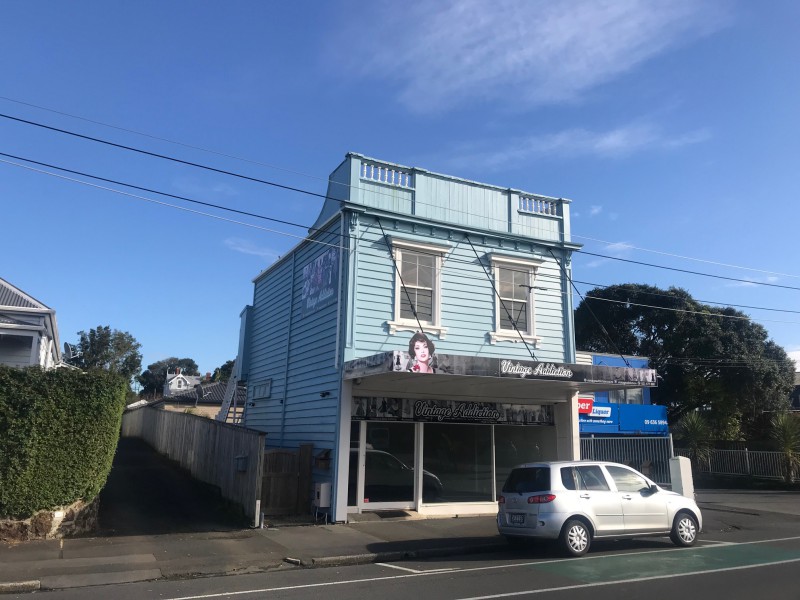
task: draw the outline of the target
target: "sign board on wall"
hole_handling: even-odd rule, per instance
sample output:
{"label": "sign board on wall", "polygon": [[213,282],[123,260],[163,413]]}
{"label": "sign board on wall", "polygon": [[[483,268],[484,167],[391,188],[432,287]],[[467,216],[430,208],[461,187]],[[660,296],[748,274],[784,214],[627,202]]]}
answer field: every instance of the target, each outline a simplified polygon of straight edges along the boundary
{"label": "sign board on wall", "polygon": [[[434,376],[438,374],[465,375],[535,380],[563,381],[589,383],[627,384],[636,383],[638,387],[656,387],[656,371],[651,369],[601,366],[593,365],[567,364],[444,354],[435,353],[429,360],[430,369],[419,376]],[[407,351],[396,350],[349,361],[344,366],[344,379],[351,379],[395,371],[419,372],[414,368],[414,360]]]}
{"label": "sign board on wall", "polygon": [[579,414],[579,427],[581,433],[597,433],[631,435],[667,435],[669,431],[667,418],[666,407],[655,405],[628,405],[612,403],[608,404],[594,401],[591,412]]}
{"label": "sign board on wall", "polygon": [[454,400],[424,400],[401,398],[371,397],[353,397],[351,415],[354,420],[380,420],[451,423],[472,423],[518,425],[553,425],[553,407],[549,405],[523,405],[483,402],[462,402]]}
{"label": "sign board on wall", "polygon": [[339,274],[339,250],[331,247],[303,268],[303,286],[301,300],[301,306],[303,317],[335,302],[337,298]]}

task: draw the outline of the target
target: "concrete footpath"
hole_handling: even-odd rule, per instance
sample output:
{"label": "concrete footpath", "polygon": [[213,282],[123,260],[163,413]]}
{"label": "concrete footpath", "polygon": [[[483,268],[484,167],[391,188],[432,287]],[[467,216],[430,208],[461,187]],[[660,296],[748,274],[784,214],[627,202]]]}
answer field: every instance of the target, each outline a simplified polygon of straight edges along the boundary
{"label": "concrete footpath", "polygon": [[[375,514],[362,516],[360,522],[332,525],[273,525],[268,528],[210,532],[86,538],[22,543],[14,545],[0,544],[0,593],[120,583],[168,578],[182,578],[258,572],[276,569],[329,566],[395,560],[405,557],[451,556],[472,553],[509,550],[505,540],[498,535],[493,516],[425,519],[408,512],[400,517],[397,510],[385,519]],[[762,513],[800,516],[800,492],[701,490],[696,495],[704,516],[707,532],[717,527],[717,521],[734,512],[745,521]]]}

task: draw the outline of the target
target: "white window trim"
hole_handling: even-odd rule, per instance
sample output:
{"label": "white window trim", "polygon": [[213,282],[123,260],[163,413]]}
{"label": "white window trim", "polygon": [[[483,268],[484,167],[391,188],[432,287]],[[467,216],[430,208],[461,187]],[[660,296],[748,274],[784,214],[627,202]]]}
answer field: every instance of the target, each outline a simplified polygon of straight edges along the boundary
{"label": "white window trim", "polygon": [[403,251],[422,252],[434,255],[434,284],[432,309],[433,317],[431,322],[422,321],[421,323],[426,333],[436,334],[441,339],[445,339],[447,328],[441,325],[441,298],[442,292],[441,275],[444,259],[451,247],[395,238],[390,238],[393,258],[398,267],[394,269],[395,279],[395,288],[393,312],[393,320],[387,321],[390,336],[400,331],[408,331],[415,332],[419,330],[420,325],[415,319],[405,319],[400,317],[401,297],[403,285],[400,278],[399,269]]}
{"label": "white window trim", "polygon": [[499,279],[499,267],[522,269],[528,268],[528,285],[533,286],[535,282],[538,269],[545,261],[533,259],[525,259],[491,254],[490,257],[495,288],[498,292],[494,295],[495,317],[494,330],[489,332],[490,343],[494,345],[499,341],[521,342],[523,340],[536,346],[542,339],[536,335],[535,306],[535,295],[532,287],[528,289],[527,302],[527,320],[529,328],[528,333],[511,330],[504,330],[500,329],[502,307],[500,302],[499,293],[500,284]]}

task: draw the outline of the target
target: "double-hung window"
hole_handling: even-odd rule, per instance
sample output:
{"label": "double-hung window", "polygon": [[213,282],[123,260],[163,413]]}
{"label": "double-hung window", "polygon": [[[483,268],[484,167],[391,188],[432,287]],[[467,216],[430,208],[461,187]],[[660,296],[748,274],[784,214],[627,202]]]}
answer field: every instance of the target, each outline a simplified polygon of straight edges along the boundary
{"label": "double-hung window", "polygon": [[388,321],[389,331],[392,335],[397,331],[418,331],[422,325],[426,332],[438,334],[441,339],[447,331],[441,322],[441,274],[444,256],[449,251],[448,247],[391,238],[392,252],[396,266],[395,273],[395,286],[393,320]]}
{"label": "double-hung window", "polygon": [[535,343],[539,341],[535,331],[534,286],[537,269],[543,262],[534,260],[492,255],[491,260],[494,277],[495,297],[495,316],[494,331],[490,332],[490,340],[493,344],[500,340]]}

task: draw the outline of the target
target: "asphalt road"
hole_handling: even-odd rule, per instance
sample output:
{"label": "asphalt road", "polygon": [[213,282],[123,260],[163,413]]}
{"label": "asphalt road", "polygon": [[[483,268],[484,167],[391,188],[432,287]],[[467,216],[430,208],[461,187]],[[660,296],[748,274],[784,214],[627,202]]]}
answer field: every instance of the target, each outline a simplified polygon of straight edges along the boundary
{"label": "asphalt road", "polygon": [[[768,513],[710,511],[705,516],[709,527],[695,548],[679,549],[662,539],[596,543],[589,555],[578,559],[557,558],[548,547],[534,546],[518,551],[425,560],[413,560],[333,568],[308,569],[288,568],[259,574],[61,590],[46,593],[51,600],[88,600],[112,598],[123,600],[208,600],[218,598],[260,598],[315,599],[324,595],[329,600],[378,597],[384,600],[426,598],[454,600],[531,597],[607,600],[626,598],[668,599],[721,598],[728,600],[776,599],[797,600],[800,596],[797,573],[800,562],[800,517]],[[23,594],[8,598],[30,598]]]}

